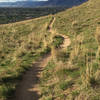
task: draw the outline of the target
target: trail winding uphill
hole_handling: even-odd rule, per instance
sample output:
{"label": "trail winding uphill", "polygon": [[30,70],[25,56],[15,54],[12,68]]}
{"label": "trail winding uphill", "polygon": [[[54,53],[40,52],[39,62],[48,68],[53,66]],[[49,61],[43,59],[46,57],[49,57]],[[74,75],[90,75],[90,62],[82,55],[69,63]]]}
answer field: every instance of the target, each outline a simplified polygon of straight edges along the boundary
{"label": "trail winding uphill", "polygon": [[52,17],[52,19],[48,27],[48,30],[51,34],[55,34],[52,36],[58,35],[64,38],[64,41],[62,45],[60,46],[63,48],[67,48],[71,43],[70,38],[68,36],[61,34],[57,33],[57,31],[53,29],[54,21],[55,23],[56,19],[55,17]]}
{"label": "trail winding uphill", "polygon": [[[43,70],[43,69],[48,63],[51,58],[51,54],[50,54],[48,55],[47,55],[42,58],[35,63],[32,68],[23,75],[23,79],[22,80],[18,85],[16,88],[15,97],[13,100],[39,100],[41,94],[39,88],[39,80],[41,77],[41,73]],[[54,18],[56,17],[52,17],[52,18],[48,26],[47,25],[47,29],[51,34],[58,35],[62,35],[60,36],[64,37],[64,41],[62,45],[62,48],[65,48],[69,46],[70,44],[70,38],[69,40],[68,36],[63,35],[56,33],[53,29],[53,25],[56,19]]]}

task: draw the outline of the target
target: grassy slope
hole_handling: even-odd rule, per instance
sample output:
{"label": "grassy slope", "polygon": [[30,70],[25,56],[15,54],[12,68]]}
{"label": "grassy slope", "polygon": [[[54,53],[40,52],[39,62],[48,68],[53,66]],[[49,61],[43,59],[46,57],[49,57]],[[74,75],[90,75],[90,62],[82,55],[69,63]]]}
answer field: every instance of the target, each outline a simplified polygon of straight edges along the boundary
{"label": "grassy slope", "polygon": [[48,16],[41,19],[31,20],[15,23],[12,24],[0,25],[0,100],[3,98],[3,99],[7,97],[7,98],[13,95],[17,80],[21,79],[21,75],[31,66],[33,62],[44,54],[48,52],[49,50],[44,43],[45,42],[44,39],[47,34],[48,34],[46,31],[47,25],[49,24],[51,17]]}
{"label": "grassy slope", "polygon": [[57,30],[58,33],[68,35],[70,38],[72,42],[69,48],[67,48],[66,52],[62,51],[61,52],[57,51],[59,53],[55,56],[57,57],[56,61],[52,59],[44,70],[43,75],[41,81],[41,89],[43,96],[42,95],[42,100],[89,100],[100,100],[100,77],[99,79],[100,71],[100,66],[99,47],[100,41],[98,37],[100,36],[100,27],[100,1],[98,0],[89,0],[89,1],[83,4],[78,7],[74,7],[70,9],[55,15],[56,20],[53,27]]}
{"label": "grassy slope", "polygon": [[[100,98],[100,81],[99,74],[100,76],[99,63],[99,41],[98,37],[100,36],[99,33],[100,29],[98,28],[100,24],[100,9],[99,4],[100,6],[100,1],[98,0],[89,0],[89,2],[85,3],[78,7],[74,7],[68,10],[55,15],[56,20],[53,27],[56,29],[58,33],[68,35],[70,38],[72,42],[70,46],[64,51],[62,49],[57,51],[56,52],[55,59],[52,59],[48,64],[44,70],[40,85],[42,94],[42,100],[74,100],[99,100]],[[17,80],[21,78],[22,73],[30,67],[35,60],[48,51],[47,48],[48,46],[52,47],[52,45],[50,39],[51,35],[47,30],[47,28],[51,20],[50,16],[41,19],[25,21],[12,24],[5,25],[1,25],[0,28],[0,99],[8,97],[12,95],[15,88],[16,82]],[[59,40],[55,42],[59,44]]]}

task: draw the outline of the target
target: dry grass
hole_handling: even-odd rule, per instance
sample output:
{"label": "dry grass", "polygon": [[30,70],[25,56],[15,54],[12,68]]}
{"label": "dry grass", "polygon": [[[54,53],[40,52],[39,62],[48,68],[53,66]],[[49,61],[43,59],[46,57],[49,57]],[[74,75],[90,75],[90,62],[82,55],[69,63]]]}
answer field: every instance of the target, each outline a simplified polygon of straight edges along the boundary
{"label": "dry grass", "polygon": [[[7,25],[0,26],[0,60],[0,76],[0,82],[7,82],[9,81],[9,77],[14,79],[26,70],[25,69],[32,64],[33,60],[39,57],[48,51],[47,47],[48,48],[51,48],[52,59],[45,68],[42,75],[40,87],[41,87],[42,96],[41,100],[53,100],[51,99],[60,100],[74,100],[72,99],[79,100],[100,100],[100,81],[99,77],[100,73],[99,68],[100,70],[100,47],[99,49],[100,41],[100,26],[99,28],[100,20],[100,1],[98,0],[89,0],[89,1],[77,7],[74,7],[67,10],[58,14],[54,15],[54,17],[50,16],[34,20],[31,20],[23,22]],[[55,36],[59,34],[63,34],[71,39],[71,44],[69,45],[64,49],[60,47],[61,48],[56,49],[52,43]],[[1,90],[0,93],[7,93],[8,89],[12,89],[6,87],[6,89],[4,88],[5,86],[1,84],[0,86]],[[55,21],[52,25],[50,24],[52,20],[55,17]],[[0,96],[6,97],[5,96],[5,95],[1,94]],[[9,91],[12,93],[13,89]],[[52,30],[47,28],[52,28]],[[9,83],[12,84],[12,82]],[[48,26],[51,25],[50,27]]]}
{"label": "dry grass", "polygon": [[[99,93],[100,87],[100,83],[99,76],[100,72],[99,69],[100,63],[99,65],[100,59],[99,38],[100,28],[98,27],[100,23],[100,17],[99,19],[100,13],[100,1],[98,0],[89,0],[89,1],[77,7],[74,7],[63,12],[56,14],[55,17],[56,18],[55,22],[53,26],[53,30],[56,30],[56,33],[63,34],[70,37],[71,41],[71,44],[64,52],[61,47],[60,50],[56,50],[56,52],[54,48],[52,55],[55,56],[56,62],[55,60],[56,65],[55,68],[52,68],[50,76],[47,77],[51,77],[45,81],[44,80],[44,84],[49,81],[54,79],[55,76],[58,80],[57,83],[53,85],[49,85],[49,87],[54,87],[52,88],[47,88],[47,95],[43,94],[45,97],[51,93],[50,90],[53,91],[52,95],[55,99],[60,100],[74,100],[72,99],[79,100],[99,100],[100,98],[100,91]],[[69,54],[68,58],[64,60],[66,54]],[[70,80],[72,84],[71,85],[67,83],[71,83],[68,81]],[[42,88],[46,88],[45,86]],[[68,89],[67,87],[68,84]],[[69,92],[64,92],[67,91]]]}
{"label": "dry grass", "polygon": [[14,23],[6,25],[0,25],[0,99],[4,99],[9,97],[13,95],[15,89],[16,83],[17,80],[21,79],[22,74],[30,67],[31,67],[32,63],[40,57],[44,55],[45,53],[49,52],[49,50],[47,46],[45,46],[45,42],[48,40],[44,41],[45,35],[49,34],[48,33],[46,29],[47,25],[51,19],[51,17],[49,16],[47,17],[42,18],[42,20],[40,19],[26,21]]}

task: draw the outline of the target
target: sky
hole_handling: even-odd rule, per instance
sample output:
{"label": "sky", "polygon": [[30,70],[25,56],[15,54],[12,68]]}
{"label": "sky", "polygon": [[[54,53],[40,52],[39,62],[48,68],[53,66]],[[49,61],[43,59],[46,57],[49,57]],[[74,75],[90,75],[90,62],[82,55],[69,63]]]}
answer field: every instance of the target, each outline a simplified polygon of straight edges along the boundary
{"label": "sky", "polygon": [[[11,2],[22,1],[29,1],[27,0],[0,0],[0,2]],[[46,0],[28,0],[31,1],[48,1]]]}

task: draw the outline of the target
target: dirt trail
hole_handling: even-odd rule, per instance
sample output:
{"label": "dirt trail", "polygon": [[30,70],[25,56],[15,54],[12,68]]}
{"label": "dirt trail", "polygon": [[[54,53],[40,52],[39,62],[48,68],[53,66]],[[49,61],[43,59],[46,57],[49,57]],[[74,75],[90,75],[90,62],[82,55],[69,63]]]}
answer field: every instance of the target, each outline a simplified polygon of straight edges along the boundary
{"label": "dirt trail", "polygon": [[71,42],[68,36],[60,34],[60,36],[64,37],[64,41],[62,45],[60,46],[63,48],[67,48],[71,43]]}
{"label": "dirt trail", "polygon": [[71,43],[70,38],[68,36],[61,34],[57,33],[57,31],[53,29],[53,25],[56,19],[57,18],[53,17],[49,25],[48,30],[50,32],[55,36],[55,35],[59,35],[63,37],[64,39],[64,41],[62,45],[61,46],[61,47],[66,49]]}
{"label": "dirt trail", "polygon": [[[16,97],[12,100],[39,100],[40,96],[41,92],[40,94],[39,85],[39,80],[41,76],[41,72],[42,72],[44,68],[47,64],[51,58],[51,55],[46,55],[46,56],[36,62],[30,70],[25,73],[25,75],[23,75],[23,79],[22,80],[19,84],[16,89],[15,96]],[[69,40],[68,36],[60,34],[59,34],[53,30],[53,25],[56,19],[54,18],[56,17],[52,17],[52,18],[47,28],[47,29],[51,34],[58,35],[62,35],[60,36],[64,37],[64,41],[62,45],[61,44],[62,48],[65,48],[69,46],[70,44],[70,38]]]}
{"label": "dirt trail", "polygon": [[43,70],[43,69],[51,58],[49,54],[48,56],[46,56],[38,61],[39,62],[36,62],[30,70],[26,72],[24,76],[23,75],[23,79],[19,84],[16,89],[15,96],[16,97],[12,100],[39,100],[40,96],[39,88],[38,87],[39,83],[39,79],[41,75],[41,73]]}

